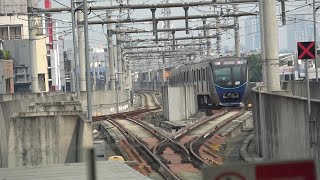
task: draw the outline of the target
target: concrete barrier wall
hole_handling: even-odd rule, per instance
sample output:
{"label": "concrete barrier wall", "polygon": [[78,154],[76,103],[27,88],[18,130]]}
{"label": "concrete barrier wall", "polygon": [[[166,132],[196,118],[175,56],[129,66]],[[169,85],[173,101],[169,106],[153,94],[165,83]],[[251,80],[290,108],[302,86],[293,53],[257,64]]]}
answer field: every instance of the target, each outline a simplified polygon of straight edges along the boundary
{"label": "concrete barrier wall", "polygon": [[[35,94],[23,94],[7,95],[1,95],[0,98],[5,101],[0,102],[0,168],[8,164],[7,160],[9,132],[10,126],[10,118],[15,114],[13,113],[27,112],[29,111],[29,107],[32,103],[39,102],[51,102],[68,101],[72,101],[75,95],[71,93],[57,93]],[[93,93],[93,109],[94,115],[111,114],[116,113],[117,109],[116,106],[117,96],[119,100],[119,110],[123,111],[129,108],[130,102],[130,91],[122,90],[118,91],[97,91]],[[84,91],[81,95],[81,100],[82,108],[85,112],[86,108],[86,94]],[[37,129],[37,127],[34,128]]]}
{"label": "concrete barrier wall", "polygon": [[[93,97],[92,102],[93,115],[95,116],[112,114],[117,113],[117,100],[118,102],[118,106],[119,112],[127,111],[129,107],[130,109],[131,102],[131,98],[132,98],[129,90],[120,90],[118,91],[94,91],[92,97]],[[86,93],[81,93],[81,101],[84,111],[86,111],[87,107]]]}
{"label": "concrete barrier wall", "polygon": [[[252,92],[254,95],[254,106],[253,110],[255,142],[257,142],[256,146],[256,150],[259,154],[262,157],[266,160],[284,160],[297,159],[310,158],[310,153],[312,158],[319,157],[319,140],[316,140],[318,145],[314,147],[314,150],[311,149],[310,140],[312,134],[319,138],[319,131],[316,135],[310,132],[309,128],[311,124],[308,120],[307,115],[307,102],[306,98],[284,95],[287,92],[281,92],[282,95],[271,93],[267,93],[265,92],[259,93],[258,88],[254,88]],[[311,100],[311,119],[315,121],[317,125],[316,129],[319,129],[320,113],[320,100]],[[319,159],[316,160],[320,163]],[[291,95],[291,92],[287,93]]]}
{"label": "concrete barrier wall", "polygon": [[196,95],[195,86],[190,86],[172,87],[164,86],[162,91],[163,101],[163,114],[165,119],[171,121],[179,121],[190,118],[193,115],[197,113],[197,100]]}
{"label": "concrete barrier wall", "polygon": [[[306,82],[304,81],[291,81],[287,82],[282,82],[282,88],[285,90],[291,90],[294,96],[307,97],[307,89]],[[320,83],[314,82],[316,81],[311,81],[310,84],[310,97],[313,99],[320,99]]]}
{"label": "concrete barrier wall", "polygon": [[[134,82],[133,85],[133,89],[137,91],[161,91],[162,89],[163,83],[161,82]],[[166,81],[164,85],[167,86],[168,84]]]}
{"label": "concrete barrier wall", "polygon": [[91,129],[90,122],[78,116],[71,115],[71,116],[64,115],[62,116],[53,116],[31,117],[13,117],[10,122],[9,137],[8,142],[9,146],[7,154],[8,160],[8,167],[32,166],[53,164],[66,163],[72,163],[84,161],[85,149],[92,145]]}
{"label": "concrete barrier wall", "polygon": [[[70,101],[72,98],[70,94],[58,94],[50,96],[44,96],[36,98],[36,95],[34,94],[30,94],[30,96],[24,95],[26,96],[18,96],[20,95],[15,96],[11,96],[11,98],[16,99],[11,101],[6,101],[0,102],[0,154],[1,156],[0,167],[2,167],[2,163],[7,163],[2,160],[6,158],[6,153],[8,149],[7,144],[8,146],[8,136],[10,125],[10,117],[15,113],[23,112],[27,112],[28,110],[28,106],[33,103],[36,102],[45,102],[45,101],[49,102],[66,101]],[[35,97],[35,98],[26,98],[28,97]]]}
{"label": "concrete barrier wall", "polygon": [[1,94],[0,97],[0,102],[5,101],[10,101],[24,99],[36,98],[39,99],[45,99],[49,97],[51,97],[53,101],[54,100],[56,99],[58,102],[61,98],[66,97],[71,97],[73,94],[75,97],[75,94],[68,92],[69,93],[53,92],[48,92],[44,93],[24,93],[6,94]]}

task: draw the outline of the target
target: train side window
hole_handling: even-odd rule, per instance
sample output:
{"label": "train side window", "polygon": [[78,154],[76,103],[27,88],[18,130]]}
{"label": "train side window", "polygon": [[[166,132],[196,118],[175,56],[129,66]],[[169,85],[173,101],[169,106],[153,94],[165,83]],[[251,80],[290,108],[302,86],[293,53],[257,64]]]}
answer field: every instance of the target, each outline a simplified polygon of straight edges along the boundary
{"label": "train side window", "polygon": [[194,70],[193,71],[193,81],[196,82],[196,74]]}
{"label": "train side window", "polygon": [[200,76],[201,78],[200,72],[200,68],[198,71],[198,81],[200,81]]}
{"label": "train side window", "polygon": [[203,69],[203,81],[206,81],[206,78],[205,75],[206,77],[205,73],[205,69]]}

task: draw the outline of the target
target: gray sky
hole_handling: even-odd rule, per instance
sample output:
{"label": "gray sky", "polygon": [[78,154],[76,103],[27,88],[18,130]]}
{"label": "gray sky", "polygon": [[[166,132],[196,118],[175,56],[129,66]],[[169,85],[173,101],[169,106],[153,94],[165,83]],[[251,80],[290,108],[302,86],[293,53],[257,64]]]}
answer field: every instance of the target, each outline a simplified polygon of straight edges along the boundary
{"label": "gray sky", "polygon": [[[307,0],[301,0],[303,1],[294,2],[290,1],[286,4],[286,8],[288,12],[288,24],[295,22],[289,15],[296,14],[304,14],[312,12],[312,6],[306,5]],[[105,46],[106,40],[102,29],[102,25],[95,25],[90,27],[90,45],[94,47]],[[233,34],[234,34],[233,30],[229,30],[223,33],[222,42],[222,46],[229,46],[232,50],[234,45]],[[195,8],[190,8],[189,15],[204,14],[210,14],[214,13],[215,8],[211,7],[199,7]],[[151,17],[151,10],[143,9],[145,10],[130,10],[130,18],[144,18]],[[279,39],[280,49],[284,49],[287,45],[286,36],[286,26],[282,27],[279,20]],[[239,6],[240,11],[247,12],[255,12],[259,11],[259,7],[255,4],[247,4]],[[152,29],[151,23],[144,24],[140,24],[136,23],[134,24],[125,24],[126,27],[130,27],[144,29]],[[241,43],[244,46],[244,39],[245,35],[244,26],[244,21],[247,17],[242,17],[239,21],[240,25]],[[130,4],[155,3],[161,3],[161,0],[130,0]],[[97,2],[93,5],[104,5],[112,3],[114,5],[118,4],[116,0],[96,0]],[[65,20],[70,21],[70,14],[64,13],[65,14],[55,15],[54,17],[61,20]],[[172,15],[184,15],[184,12],[182,8],[172,8]],[[184,27],[184,21],[182,20],[180,21],[172,21],[174,27]],[[103,12],[90,13],[89,18],[101,14],[100,18],[105,18],[105,13]],[[191,21],[189,24],[190,28],[202,24],[202,20],[199,20],[195,22]],[[139,34],[133,36],[143,38],[152,38],[152,33],[148,34]],[[59,23],[59,27],[60,26],[69,28],[62,29],[64,28],[58,29],[61,31],[70,29],[70,24],[66,23]],[[55,0],[62,4],[70,6],[70,0]],[[196,1],[198,0],[171,0],[171,2],[189,2]],[[232,24],[234,20],[230,19],[229,20],[225,19],[224,24]],[[60,7],[63,6],[57,3],[52,0],[53,7]],[[113,18],[116,18],[119,13],[118,11],[113,11]],[[124,10],[126,14],[121,15],[123,19],[128,17],[127,10]],[[184,32],[180,32],[175,36],[187,36]],[[161,9],[159,9],[156,16],[158,17],[162,16],[161,13]],[[224,6],[224,9],[232,9],[231,5],[227,6]],[[194,31],[190,31],[196,36],[200,32]],[[280,12],[280,7],[278,3],[277,10],[279,16]],[[71,33],[64,38],[67,39],[71,39]],[[39,6],[43,6],[43,0],[41,0]],[[161,28],[161,23],[159,23],[158,28]],[[312,16],[309,16],[310,20],[312,20]],[[96,16],[95,20],[100,20]],[[214,34],[214,31],[209,32]],[[125,2],[128,0],[122,0]],[[311,1],[309,0],[309,4]]]}

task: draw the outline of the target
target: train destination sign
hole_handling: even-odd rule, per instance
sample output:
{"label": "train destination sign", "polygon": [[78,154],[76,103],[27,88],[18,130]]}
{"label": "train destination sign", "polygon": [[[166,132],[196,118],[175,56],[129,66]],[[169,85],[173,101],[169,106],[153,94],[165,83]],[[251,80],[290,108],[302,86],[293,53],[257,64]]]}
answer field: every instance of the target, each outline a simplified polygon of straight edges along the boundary
{"label": "train destination sign", "polygon": [[206,180],[316,180],[316,169],[314,161],[310,160],[304,161],[281,162],[271,163],[247,164],[236,165],[234,166],[219,167],[215,167],[204,169],[203,174],[203,179]]}
{"label": "train destination sign", "polygon": [[298,53],[298,59],[315,59],[315,42],[299,42],[297,43]]}

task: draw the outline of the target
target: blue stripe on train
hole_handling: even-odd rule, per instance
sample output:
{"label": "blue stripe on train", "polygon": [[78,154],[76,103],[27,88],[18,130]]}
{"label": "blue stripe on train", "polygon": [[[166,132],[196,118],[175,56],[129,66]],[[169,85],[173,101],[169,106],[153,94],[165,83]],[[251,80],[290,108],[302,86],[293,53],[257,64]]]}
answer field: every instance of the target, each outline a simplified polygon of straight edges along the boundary
{"label": "blue stripe on train", "polygon": [[[219,86],[216,83],[215,85],[216,91],[219,97],[221,104],[221,105],[226,106],[232,105],[236,105],[240,104],[244,95],[246,88],[247,83],[245,83],[237,87],[231,88],[226,88]],[[237,99],[223,99],[223,94],[230,92],[238,92],[239,94],[239,98]]]}

